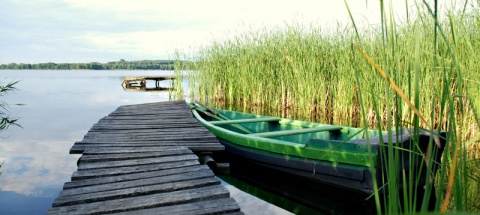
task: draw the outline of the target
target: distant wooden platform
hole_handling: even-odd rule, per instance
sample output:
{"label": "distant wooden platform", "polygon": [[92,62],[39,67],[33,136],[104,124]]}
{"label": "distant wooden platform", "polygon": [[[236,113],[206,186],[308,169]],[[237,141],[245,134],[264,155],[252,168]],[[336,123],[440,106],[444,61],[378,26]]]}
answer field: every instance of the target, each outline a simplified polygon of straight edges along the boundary
{"label": "distant wooden platform", "polygon": [[105,214],[109,213],[128,214],[243,214],[235,200],[231,198],[228,190],[222,185],[207,165],[200,164],[198,155],[215,153],[225,149],[211,133],[198,123],[192,116],[190,110],[184,101],[176,101],[146,104],[122,106],[95,124],[81,141],[75,143],[69,152],[83,154],[78,161],[78,170],[72,174],[71,182],[65,183],[63,189],[53,203],[47,214]]}
{"label": "distant wooden platform", "polygon": [[[175,76],[129,76],[125,77],[121,85],[125,90],[138,91],[163,91],[174,90],[173,85],[173,81],[170,87],[161,87],[160,85],[160,81],[171,80],[175,80]],[[147,80],[151,80],[155,81],[155,86],[153,87],[147,87]]]}
{"label": "distant wooden platform", "polygon": [[146,82],[147,80],[151,80],[155,81],[155,86],[158,87],[159,87],[159,85],[160,81],[171,80],[175,80],[175,76],[129,76],[125,77],[122,83],[122,86],[125,88],[145,87],[146,87]]}

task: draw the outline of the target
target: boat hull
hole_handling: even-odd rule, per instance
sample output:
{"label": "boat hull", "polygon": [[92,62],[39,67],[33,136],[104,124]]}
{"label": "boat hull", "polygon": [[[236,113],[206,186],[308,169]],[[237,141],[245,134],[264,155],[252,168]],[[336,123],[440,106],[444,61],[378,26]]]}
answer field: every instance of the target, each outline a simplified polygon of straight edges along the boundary
{"label": "boat hull", "polygon": [[[216,115],[213,115],[205,111],[198,111],[193,107],[192,112],[199,122],[215,135],[226,148],[227,152],[246,161],[281,171],[288,174],[366,194],[373,194],[375,184],[380,188],[379,192],[385,192],[388,179],[386,172],[387,167],[392,168],[392,160],[395,166],[396,175],[403,175],[407,178],[413,178],[417,180],[415,186],[422,187],[430,181],[430,177],[434,174],[441,159],[443,148],[433,144],[430,132],[421,130],[413,137],[414,131],[404,128],[397,131],[383,132],[346,127],[336,128],[330,125],[273,118],[238,112],[215,109],[207,109]],[[432,159],[431,166],[427,169],[425,159],[429,155]],[[402,189],[403,184],[399,179],[395,179],[399,188]],[[444,138],[441,138],[440,146],[444,145]],[[444,132],[437,135],[444,137]],[[223,119],[215,116],[219,114]],[[386,164],[390,161],[390,166]],[[388,145],[393,147],[384,147]]]}
{"label": "boat hull", "polygon": [[339,187],[345,189],[357,191],[363,193],[373,193],[372,173],[368,168],[359,166],[354,166],[336,165],[330,162],[325,162],[309,159],[278,154],[263,151],[241,146],[223,139],[219,139],[224,146],[226,151],[230,156],[234,156],[242,160],[249,161],[245,164],[253,164],[277,170],[285,173],[294,176]]}

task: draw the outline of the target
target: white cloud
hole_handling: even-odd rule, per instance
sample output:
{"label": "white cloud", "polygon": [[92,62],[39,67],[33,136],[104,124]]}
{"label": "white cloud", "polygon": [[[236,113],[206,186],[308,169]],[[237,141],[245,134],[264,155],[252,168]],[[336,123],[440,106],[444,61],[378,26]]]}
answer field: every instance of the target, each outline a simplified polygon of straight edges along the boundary
{"label": "white cloud", "polygon": [[159,30],[155,31],[140,31],[119,33],[97,32],[88,32],[81,36],[81,39],[87,44],[86,48],[96,52],[108,52],[113,51],[127,55],[148,56],[165,56],[172,55],[176,49],[187,49],[192,46],[203,43],[204,41],[208,39],[209,34],[203,31],[193,30]]}
{"label": "white cloud", "polygon": [[[245,26],[274,26],[293,21],[310,24],[314,23],[323,28],[336,27],[337,21],[344,24],[351,23],[344,1],[318,0],[260,0],[235,1],[231,0],[178,0],[174,1],[148,0],[123,1],[111,0],[71,0],[13,1],[3,2],[0,11],[0,45],[3,50],[0,57],[0,63],[7,61],[22,62],[26,60],[33,61],[81,62],[85,59],[102,62],[120,58],[129,59],[152,59],[165,58],[176,50],[204,45],[213,39],[223,38],[231,33],[242,32],[251,28]],[[347,0],[358,26],[377,24],[380,16],[378,0]],[[392,1],[396,17],[405,18],[405,1]],[[411,6],[415,1],[408,1]]]}
{"label": "white cloud", "polygon": [[63,142],[44,140],[44,142],[29,141],[31,142],[22,141],[5,143],[0,144],[0,150],[3,155],[15,154],[20,156],[10,157],[9,159],[1,158],[1,161],[5,161],[4,165],[1,169],[3,172],[0,178],[0,189],[3,191],[12,191],[26,195],[39,196],[45,195],[43,192],[45,188],[49,188],[67,181],[72,173],[76,168],[76,162],[79,156],[69,155],[68,151],[73,142]]}

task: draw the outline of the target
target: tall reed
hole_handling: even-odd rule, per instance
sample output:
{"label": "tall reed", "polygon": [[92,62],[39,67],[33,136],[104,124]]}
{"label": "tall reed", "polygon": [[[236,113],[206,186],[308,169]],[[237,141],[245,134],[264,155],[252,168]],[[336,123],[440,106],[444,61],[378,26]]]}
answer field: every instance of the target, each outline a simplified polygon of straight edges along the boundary
{"label": "tall reed", "polygon": [[[417,137],[420,128],[432,131],[442,130],[447,132],[444,156],[437,175],[421,196],[417,190],[390,186],[377,189],[388,189],[389,196],[376,195],[378,206],[388,213],[412,212],[419,208],[426,210],[430,201],[429,191],[435,192],[438,197],[432,207],[436,210],[479,211],[479,161],[480,155],[478,109],[480,105],[479,70],[480,43],[479,34],[480,24],[478,3],[467,3],[464,11],[450,11],[440,15],[435,2],[431,5],[424,2],[416,4],[417,14],[405,22],[395,21],[393,13],[382,10],[382,25],[361,31],[356,26],[352,18],[352,26],[328,31],[314,25],[303,25],[295,22],[273,28],[265,28],[244,33],[223,42],[215,42],[201,50],[193,56],[183,58],[192,61],[190,76],[190,97],[217,107],[339,125],[388,130],[401,126],[414,128],[412,136]],[[386,178],[390,180],[398,180],[405,185],[419,184],[418,178],[408,178],[411,174],[402,173],[398,168],[399,156],[390,141],[384,144],[389,156],[385,157],[389,169]],[[429,169],[434,161],[423,155]],[[378,74],[374,65],[385,72],[385,78]],[[373,60],[368,62],[360,51]],[[392,82],[399,88],[394,90]],[[380,7],[385,8],[383,0]]]}

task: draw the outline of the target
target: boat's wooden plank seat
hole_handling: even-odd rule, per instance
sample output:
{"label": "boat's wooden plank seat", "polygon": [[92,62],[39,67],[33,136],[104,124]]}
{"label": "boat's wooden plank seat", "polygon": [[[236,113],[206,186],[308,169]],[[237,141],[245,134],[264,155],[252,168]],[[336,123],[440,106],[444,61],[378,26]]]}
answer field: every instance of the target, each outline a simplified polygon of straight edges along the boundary
{"label": "boat's wooden plank seat", "polygon": [[244,123],[263,122],[277,122],[281,120],[280,118],[274,117],[262,117],[258,118],[244,119],[232,120],[214,121],[210,121],[211,124],[216,125],[236,124]]}
{"label": "boat's wooden plank seat", "polygon": [[307,128],[291,130],[277,131],[248,134],[249,136],[266,137],[271,137],[282,136],[300,134],[311,133],[315,132],[330,131],[337,131],[342,129],[342,127],[338,126],[323,126],[321,127]]}

